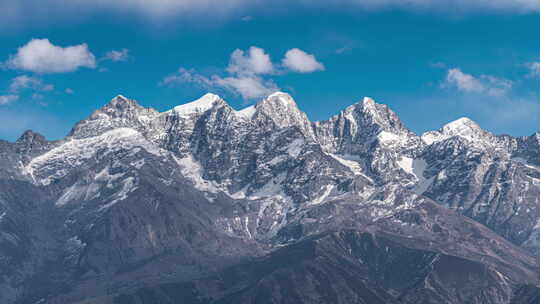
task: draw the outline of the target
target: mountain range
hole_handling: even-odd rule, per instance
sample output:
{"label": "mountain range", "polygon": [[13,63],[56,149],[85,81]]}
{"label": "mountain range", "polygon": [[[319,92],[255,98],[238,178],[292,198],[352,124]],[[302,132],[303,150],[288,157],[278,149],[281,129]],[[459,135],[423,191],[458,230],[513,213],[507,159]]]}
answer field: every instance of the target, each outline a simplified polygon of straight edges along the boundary
{"label": "mountain range", "polygon": [[540,303],[540,132],[527,137],[496,136],[464,117],[433,131],[418,135],[409,130],[387,106],[367,97],[324,121],[311,122],[289,94],[278,92],[239,112],[214,93],[164,112],[144,107],[121,95],[76,124],[64,139],[49,142],[41,135],[28,130],[15,142],[0,141],[0,302],[8,304],[76,303],[80,304],[177,303],[195,304],[226,303],[440,303],[525,304]]}

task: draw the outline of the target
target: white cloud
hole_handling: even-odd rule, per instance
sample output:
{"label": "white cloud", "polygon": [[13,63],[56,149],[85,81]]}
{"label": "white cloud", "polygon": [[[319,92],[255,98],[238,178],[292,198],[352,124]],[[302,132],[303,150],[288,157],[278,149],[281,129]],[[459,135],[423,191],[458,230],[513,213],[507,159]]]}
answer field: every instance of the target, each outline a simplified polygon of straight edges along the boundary
{"label": "white cloud", "polygon": [[54,45],[47,39],[33,39],[25,45],[19,48],[16,54],[11,56],[6,63],[7,67],[14,69],[30,71],[38,73],[55,73],[72,72],[82,67],[95,68],[96,66],[95,56],[89,50],[86,44],[63,47]]}
{"label": "white cloud", "polygon": [[531,77],[540,77],[540,62],[530,62],[524,65],[529,69],[529,74],[526,76]]}
{"label": "white cloud", "polygon": [[19,96],[15,95],[0,95],[0,105],[4,105],[15,101],[18,100]]}
{"label": "white cloud", "polygon": [[39,91],[52,91],[54,88],[54,86],[50,84],[46,84],[40,79],[36,77],[22,75],[16,77],[11,80],[9,87],[9,92],[18,92],[24,89],[29,89]]}
{"label": "white cloud", "polygon": [[227,71],[232,74],[245,75],[265,74],[269,74],[274,71],[274,67],[272,63],[269,55],[265,53],[264,49],[253,46],[249,48],[247,53],[242,50],[238,49],[234,50],[231,56],[229,64]]}
{"label": "white cloud", "polygon": [[293,71],[303,73],[308,73],[316,71],[325,69],[323,64],[317,61],[314,56],[303,51],[297,48],[294,48],[287,51],[282,61],[283,65]]}
{"label": "white cloud", "polygon": [[105,60],[109,60],[115,62],[127,61],[129,58],[129,50],[125,48],[124,49],[118,50],[112,50],[106,53],[105,57],[104,58]]}
{"label": "white cloud", "polygon": [[447,87],[454,87],[460,91],[470,93],[486,94],[492,96],[502,96],[511,90],[513,83],[512,81],[502,78],[495,77],[490,75],[481,75],[477,77],[463,72],[457,68],[447,70],[447,75],[444,84]]}
{"label": "white cloud", "polygon": [[446,82],[447,84],[455,86],[458,90],[466,92],[471,92],[480,93],[485,89],[482,83],[478,79],[471,75],[463,73],[460,69],[450,69],[447,73]]}

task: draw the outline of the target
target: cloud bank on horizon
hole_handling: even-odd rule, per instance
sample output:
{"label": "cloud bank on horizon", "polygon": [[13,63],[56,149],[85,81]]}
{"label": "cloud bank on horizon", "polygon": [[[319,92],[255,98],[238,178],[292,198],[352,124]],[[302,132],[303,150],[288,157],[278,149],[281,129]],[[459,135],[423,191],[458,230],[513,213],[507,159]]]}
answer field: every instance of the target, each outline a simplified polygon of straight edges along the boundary
{"label": "cloud bank on horizon", "polygon": [[214,0],[128,0],[73,0],[69,1],[59,0],[42,0],[38,6],[33,0],[0,0],[1,24],[26,24],[38,19],[55,18],[72,18],[75,11],[77,18],[97,13],[110,12],[116,14],[135,14],[156,22],[181,15],[187,16],[208,15],[226,17],[242,14],[241,18],[245,18],[247,13],[251,19],[259,10],[265,12],[269,9],[285,5],[301,8],[320,7],[327,7],[337,9],[344,9],[355,8],[371,10],[389,9],[418,10],[423,10],[445,12],[478,12],[493,11],[508,13],[522,13],[540,12],[540,1],[534,0],[398,0],[336,0],[332,1],[320,0],[300,0],[293,3],[286,0],[277,0],[270,3],[263,0],[223,0],[216,6]]}

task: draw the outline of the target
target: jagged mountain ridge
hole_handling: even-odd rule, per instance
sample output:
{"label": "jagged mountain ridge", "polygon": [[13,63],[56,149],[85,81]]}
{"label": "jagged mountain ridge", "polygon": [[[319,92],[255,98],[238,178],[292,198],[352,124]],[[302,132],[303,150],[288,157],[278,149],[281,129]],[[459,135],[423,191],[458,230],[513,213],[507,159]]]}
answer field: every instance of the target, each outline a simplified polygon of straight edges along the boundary
{"label": "jagged mountain ridge", "polygon": [[[308,238],[343,229],[386,235],[409,236],[423,245],[418,248],[402,239],[398,242],[402,247],[445,253],[504,270],[513,283],[505,279],[496,283],[504,285],[506,300],[492,303],[509,303],[515,284],[536,284],[535,274],[527,270],[537,268],[535,259],[482,228],[470,239],[455,239],[464,220],[458,217],[450,224],[433,218],[433,201],[454,209],[486,225],[516,245],[521,245],[534,253],[537,247],[538,193],[538,133],[525,139],[491,135],[468,119],[460,119],[436,131],[417,136],[406,128],[389,108],[366,98],[326,121],[310,122],[287,93],[275,93],[253,106],[237,112],[218,96],[209,93],[198,100],[161,113],[143,107],[121,95],[76,125],[65,140],[50,142],[29,131],[15,143],[1,142],[0,175],[9,188],[37,191],[39,209],[28,207],[20,212],[16,195],[2,198],[0,228],[4,231],[2,244],[21,245],[1,255],[16,266],[31,264],[35,269],[4,274],[4,301],[38,298],[46,294],[59,304],[103,295],[104,290],[113,290],[113,295],[138,288],[136,283],[124,284],[118,269],[130,269],[129,274],[145,277],[140,281],[151,285],[167,280],[154,272],[170,262],[180,266],[169,275],[177,281],[190,280],[248,257],[263,256],[277,248],[291,246]],[[57,281],[29,293],[24,286],[16,288],[16,282],[38,281],[47,276],[42,268],[53,259],[62,266]],[[44,242],[58,244],[44,255],[36,254],[19,261],[13,253],[41,247]],[[58,223],[46,223],[44,231],[34,231],[35,222],[25,216],[16,216],[25,213],[58,219]],[[55,290],[67,282],[73,288],[67,295]],[[13,235],[21,239],[28,238],[27,242],[13,242]],[[392,293],[385,299],[398,301]],[[454,248],[453,242],[463,243],[462,247]],[[96,278],[108,277],[106,284]],[[231,291],[213,291],[218,294]]]}

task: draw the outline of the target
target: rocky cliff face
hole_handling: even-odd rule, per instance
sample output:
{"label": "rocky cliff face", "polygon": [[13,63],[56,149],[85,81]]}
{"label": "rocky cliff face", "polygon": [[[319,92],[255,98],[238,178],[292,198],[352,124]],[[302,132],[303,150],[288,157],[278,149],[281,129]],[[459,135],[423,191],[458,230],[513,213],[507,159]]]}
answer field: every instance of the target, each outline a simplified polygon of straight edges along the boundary
{"label": "rocky cliff face", "polygon": [[538,134],[525,138],[492,135],[465,117],[420,137],[407,129],[389,108],[367,97],[326,121],[310,122],[287,93],[275,93],[251,107],[237,112],[218,96],[211,94],[161,113],[120,95],[76,125],[64,140],[50,142],[29,130],[16,143],[0,142],[0,303],[200,303],[535,303],[539,298],[538,255],[540,251],[540,208],[540,147]]}

